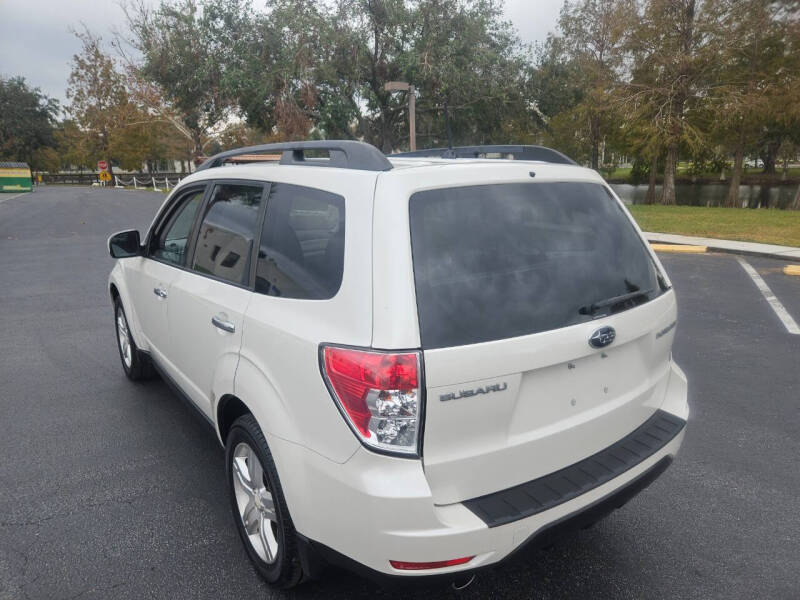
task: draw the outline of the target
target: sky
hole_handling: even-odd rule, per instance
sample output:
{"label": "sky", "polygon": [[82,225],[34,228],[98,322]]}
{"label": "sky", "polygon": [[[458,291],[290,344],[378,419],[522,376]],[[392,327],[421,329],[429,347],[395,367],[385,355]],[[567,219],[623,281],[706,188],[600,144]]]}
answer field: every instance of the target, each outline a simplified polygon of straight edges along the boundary
{"label": "sky", "polygon": [[[80,48],[79,42],[69,30],[82,28],[82,24],[109,41],[113,31],[124,28],[124,16],[117,0],[0,0],[0,77],[23,76],[32,86],[41,88],[42,92],[65,103],[65,92],[72,57]],[[548,32],[554,29],[563,0],[506,0],[506,14],[518,31],[520,38],[527,43],[545,40]]]}

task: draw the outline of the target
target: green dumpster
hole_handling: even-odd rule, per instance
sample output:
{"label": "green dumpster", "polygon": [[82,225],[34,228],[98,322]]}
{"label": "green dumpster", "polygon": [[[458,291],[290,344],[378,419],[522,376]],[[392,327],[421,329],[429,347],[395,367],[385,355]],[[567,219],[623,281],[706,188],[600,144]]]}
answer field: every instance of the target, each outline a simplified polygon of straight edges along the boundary
{"label": "green dumpster", "polygon": [[0,192],[9,192],[32,191],[32,179],[29,166],[23,162],[0,162]]}

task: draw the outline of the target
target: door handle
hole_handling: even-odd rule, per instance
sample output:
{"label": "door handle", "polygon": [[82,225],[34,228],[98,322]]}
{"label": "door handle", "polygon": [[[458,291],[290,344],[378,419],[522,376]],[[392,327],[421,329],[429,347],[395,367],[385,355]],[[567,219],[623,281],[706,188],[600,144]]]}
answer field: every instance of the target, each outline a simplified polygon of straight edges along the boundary
{"label": "door handle", "polygon": [[224,320],[214,315],[211,319],[211,323],[216,327],[224,331],[231,333],[235,333],[235,326],[232,322]]}
{"label": "door handle", "polygon": [[166,290],[162,288],[157,287],[153,289],[153,293],[157,296],[163,299],[167,298],[168,294]]}

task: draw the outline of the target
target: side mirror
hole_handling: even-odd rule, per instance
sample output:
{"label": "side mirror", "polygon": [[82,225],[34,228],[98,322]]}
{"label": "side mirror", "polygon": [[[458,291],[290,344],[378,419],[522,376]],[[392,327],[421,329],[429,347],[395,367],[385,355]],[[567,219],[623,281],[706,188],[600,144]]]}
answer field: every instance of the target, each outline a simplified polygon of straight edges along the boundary
{"label": "side mirror", "polygon": [[108,243],[110,254],[113,258],[124,258],[142,255],[139,233],[137,230],[128,230],[113,234],[109,239]]}

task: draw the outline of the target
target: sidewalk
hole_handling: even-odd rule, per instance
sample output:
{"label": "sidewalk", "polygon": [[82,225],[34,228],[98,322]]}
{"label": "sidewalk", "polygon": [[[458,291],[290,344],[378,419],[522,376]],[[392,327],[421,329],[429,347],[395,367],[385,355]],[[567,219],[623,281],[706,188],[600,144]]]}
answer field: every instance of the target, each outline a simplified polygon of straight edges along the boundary
{"label": "sidewalk", "polygon": [[760,256],[800,262],[800,248],[794,247],[727,240],[659,233],[644,232],[645,237],[651,242],[683,245],[704,246],[711,251]]}

